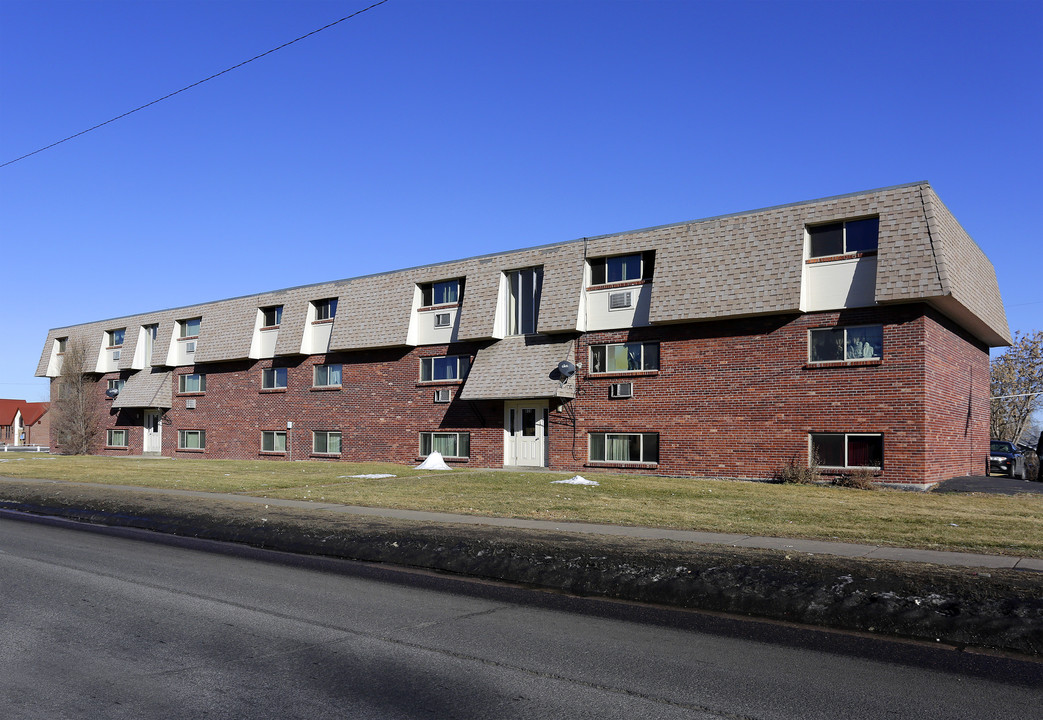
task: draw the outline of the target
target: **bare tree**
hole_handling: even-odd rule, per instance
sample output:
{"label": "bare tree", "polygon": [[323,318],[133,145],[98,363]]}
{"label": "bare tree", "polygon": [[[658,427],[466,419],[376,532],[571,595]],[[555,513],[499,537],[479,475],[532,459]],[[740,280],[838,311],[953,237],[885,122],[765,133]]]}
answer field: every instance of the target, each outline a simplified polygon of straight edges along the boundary
{"label": "bare tree", "polygon": [[69,339],[63,355],[60,374],[56,381],[58,385],[57,398],[53,400],[51,408],[52,418],[52,432],[57,442],[59,453],[77,455],[88,454],[93,441],[97,438],[101,428],[96,408],[96,382],[85,370],[89,367],[87,347],[82,341]]}
{"label": "bare tree", "polygon": [[1006,352],[993,360],[991,364],[991,388],[990,431],[993,438],[1017,442],[1022,437],[1034,413],[1043,407],[1043,330],[1022,336],[1019,332],[1015,333],[1013,344]]}

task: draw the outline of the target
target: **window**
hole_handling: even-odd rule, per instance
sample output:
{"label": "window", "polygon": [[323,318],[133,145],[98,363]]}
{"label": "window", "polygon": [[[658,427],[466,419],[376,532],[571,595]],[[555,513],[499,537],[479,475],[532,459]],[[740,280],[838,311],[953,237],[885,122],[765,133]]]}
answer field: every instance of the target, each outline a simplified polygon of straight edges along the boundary
{"label": "window", "polygon": [[201,324],[201,317],[188,319],[179,321],[179,337],[183,338],[194,337],[199,335]]}
{"label": "window", "polygon": [[[287,386],[287,368],[266,368],[262,370],[262,389],[285,389]],[[339,374],[337,384],[339,384]]]}
{"label": "window", "polygon": [[458,304],[462,299],[464,282],[463,278],[424,284],[420,286],[422,294],[422,306],[428,306],[447,304]]}
{"label": "window", "polygon": [[261,448],[263,452],[286,452],[286,447],[287,433],[284,431],[264,431],[262,434],[262,446]]}
{"label": "window", "polygon": [[65,337],[56,339],[57,345],[57,350],[58,354],[63,354],[66,352],[68,341],[68,337]]}
{"label": "window", "polygon": [[615,462],[658,463],[658,455],[659,437],[658,433],[625,433],[621,434],[603,433],[589,433],[589,460],[597,462]]}
{"label": "window", "polygon": [[879,218],[868,218],[866,219],[827,224],[807,228],[810,242],[809,258],[825,257],[850,253],[876,251],[878,246]]}
{"label": "window", "polygon": [[115,390],[117,393],[122,390],[125,384],[125,379],[111,379],[107,381],[107,390]]}
{"label": "window", "polygon": [[110,447],[127,447],[127,431],[121,429],[119,430],[107,430],[107,438],[106,445]]}
{"label": "window", "polygon": [[433,452],[439,452],[444,458],[469,458],[469,432],[420,432],[420,455],[425,457]]}
{"label": "window", "polygon": [[470,360],[469,356],[448,356],[444,357],[430,357],[421,359],[420,379],[422,382],[448,380],[462,380],[467,375]]}
{"label": "window", "polygon": [[203,374],[185,374],[179,376],[179,393],[203,393],[206,389],[206,376]]}
{"label": "window", "polygon": [[616,344],[591,346],[591,363],[592,373],[608,373],[659,369],[659,345],[655,343],[622,343]]}
{"label": "window", "polygon": [[883,464],[883,435],[876,434],[812,433],[810,436],[811,450],[820,465],[825,467],[846,468],[881,468]]}
{"label": "window", "polygon": [[538,314],[542,282],[542,268],[528,268],[507,273],[509,294],[507,310],[508,315],[507,321],[509,335],[531,334],[536,332]]}
{"label": "window", "polygon": [[178,434],[178,445],[179,449],[197,450],[201,450],[205,449],[205,430],[180,430]]}
{"label": "window", "polygon": [[280,326],[283,306],[274,306],[260,309],[263,315],[262,327],[275,327]]}
{"label": "window", "polygon": [[158,334],[158,324],[143,326],[145,343],[144,352],[144,365],[147,367],[151,365],[152,361],[153,352]]}
{"label": "window", "polygon": [[119,347],[123,345],[125,336],[125,328],[107,331],[107,341],[108,347]]}
{"label": "window", "polygon": [[313,387],[340,387],[342,379],[342,364],[329,364],[327,365],[315,365]]}
{"label": "window", "polygon": [[882,325],[856,327],[813,329],[809,331],[809,356],[811,362],[824,362],[869,359],[878,359],[882,357]]}
{"label": "window", "polygon": [[329,299],[318,300],[313,303],[316,311],[315,321],[329,320],[335,318],[337,309],[338,298],[327,298]]}
{"label": "window", "polygon": [[313,452],[317,454],[339,454],[341,451],[341,432],[317,431],[313,433]]}
{"label": "window", "polygon": [[653,279],[655,251],[601,258],[595,258],[590,261],[591,275],[591,285],[596,285],[628,281],[647,280]]}

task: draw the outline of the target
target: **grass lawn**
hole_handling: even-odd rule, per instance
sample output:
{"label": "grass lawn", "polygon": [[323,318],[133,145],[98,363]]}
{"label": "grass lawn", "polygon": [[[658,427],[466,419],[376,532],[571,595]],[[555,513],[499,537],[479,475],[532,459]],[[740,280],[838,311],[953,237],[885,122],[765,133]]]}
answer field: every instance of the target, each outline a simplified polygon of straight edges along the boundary
{"label": "grass lawn", "polygon": [[[685,478],[671,478],[592,472],[584,476],[600,483],[599,487],[551,484],[574,473],[524,472],[473,469],[433,472],[388,463],[294,462],[39,456],[11,454],[0,459],[0,476],[232,493],[367,506],[401,508],[508,517],[578,521],[750,534],[1043,557],[1043,495],[1012,496],[885,491],[869,492],[842,488]],[[352,478],[362,474],[393,474],[393,478]]]}

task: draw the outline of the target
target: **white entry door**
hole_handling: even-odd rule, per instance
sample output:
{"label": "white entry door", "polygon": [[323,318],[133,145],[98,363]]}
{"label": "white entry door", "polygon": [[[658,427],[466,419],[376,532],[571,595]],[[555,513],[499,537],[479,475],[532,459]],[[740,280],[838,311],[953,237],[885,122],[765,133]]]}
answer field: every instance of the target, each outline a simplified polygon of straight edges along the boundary
{"label": "white entry door", "polygon": [[542,467],[546,465],[546,450],[548,405],[546,401],[515,401],[505,403],[505,465],[528,466]]}
{"label": "white entry door", "polygon": [[144,443],[143,452],[162,452],[161,412],[158,410],[145,410],[143,414],[144,420]]}

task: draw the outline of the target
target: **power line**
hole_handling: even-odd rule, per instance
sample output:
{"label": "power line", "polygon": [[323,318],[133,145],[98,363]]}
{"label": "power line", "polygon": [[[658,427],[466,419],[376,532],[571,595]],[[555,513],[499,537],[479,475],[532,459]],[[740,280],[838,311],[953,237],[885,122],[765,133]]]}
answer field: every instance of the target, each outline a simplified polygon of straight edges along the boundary
{"label": "power line", "polygon": [[108,120],[9,161],[0,164],[1,168],[32,156],[107,125],[223,75],[318,33],[370,10],[390,0],[380,0],[371,5],[310,32],[210,76]]}

